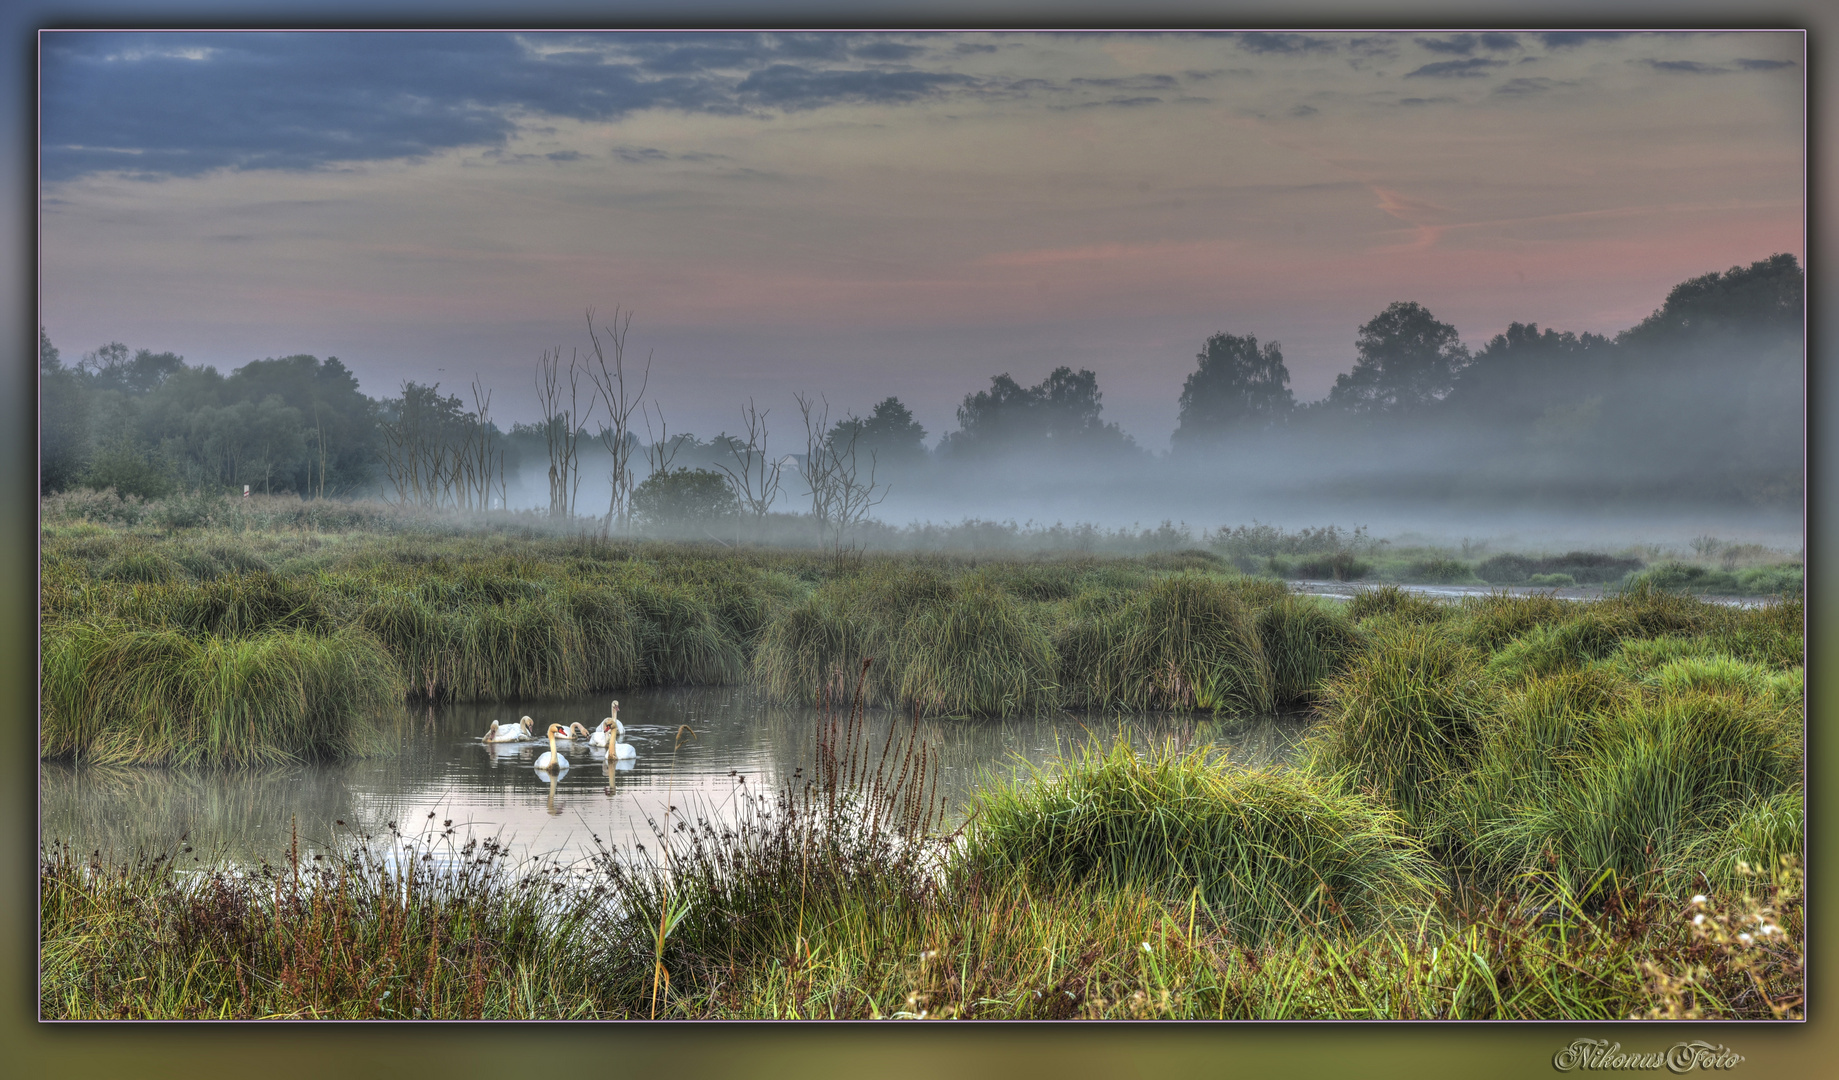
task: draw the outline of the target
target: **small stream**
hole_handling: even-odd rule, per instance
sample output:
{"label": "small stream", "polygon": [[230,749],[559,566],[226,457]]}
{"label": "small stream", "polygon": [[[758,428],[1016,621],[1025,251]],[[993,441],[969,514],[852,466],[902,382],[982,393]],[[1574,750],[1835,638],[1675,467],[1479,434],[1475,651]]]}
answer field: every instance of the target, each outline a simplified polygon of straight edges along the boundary
{"label": "small stream", "polygon": [[[768,791],[811,762],[822,715],[816,709],[768,706],[750,689],[724,687],[623,692],[620,713],[638,757],[611,769],[584,744],[560,744],[572,766],[553,781],[533,768],[546,742],[488,747],[479,740],[489,723],[531,715],[539,732],[550,722],[596,725],[609,711],[609,699],[430,706],[383,718],[398,748],[384,757],[256,770],[201,770],[41,763],[40,838],[125,857],[138,851],[171,852],[188,842],[196,853],[250,863],[283,858],[297,822],[302,850],[323,850],[340,833],[384,834],[393,823],[405,834],[438,833],[449,821],[463,835],[499,837],[517,857],[549,856],[569,862],[592,853],[598,841],[617,846],[653,839],[647,822],[670,804],[711,818],[732,812],[739,783]],[[953,816],[964,814],[977,788],[1015,776],[1096,738],[1108,743],[1123,731],[1141,748],[1167,741],[1223,747],[1235,763],[1256,767],[1290,761],[1309,722],[1298,716],[1229,721],[1159,714],[1124,717],[1058,715],[1006,720],[927,720],[920,723],[920,737],[939,752],[939,791]],[[912,720],[872,711],[866,721],[876,747],[895,722],[908,727]]]}

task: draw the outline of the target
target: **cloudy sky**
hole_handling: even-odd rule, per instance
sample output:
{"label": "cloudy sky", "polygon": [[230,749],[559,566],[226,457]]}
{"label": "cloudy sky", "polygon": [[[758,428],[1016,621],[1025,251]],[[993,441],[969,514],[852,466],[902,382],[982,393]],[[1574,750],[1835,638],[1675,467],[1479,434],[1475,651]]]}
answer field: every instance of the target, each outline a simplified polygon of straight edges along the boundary
{"label": "cloudy sky", "polygon": [[1477,348],[1511,321],[1610,334],[1644,318],[1680,279],[1803,247],[1803,38],[1797,33],[926,34],[68,33],[41,37],[42,323],[68,358],[115,340],[230,369],[252,359],[304,352],[341,357],[376,397],[411,379],[460,390],[477,374],[504,421],[535,418],[532,366],[544,348],[585,346],[584,310],[632,309],[631,345],[654,359],[651,392],[676,432],[730,430],[744,398],[791,413],[793,392],[823,393],[839,414],[897,394],[935,437],[954,427],[955,404],[1001,371],[1032,384],[1060,363],[1097,371],[1107,414],[1152,449],[1166,447],[1182,382],[1207,334],[1223,331],[1281,342],[1299,399],[1317,398],[1353,362],[1356,328],[1396,299],[1422,302]]}

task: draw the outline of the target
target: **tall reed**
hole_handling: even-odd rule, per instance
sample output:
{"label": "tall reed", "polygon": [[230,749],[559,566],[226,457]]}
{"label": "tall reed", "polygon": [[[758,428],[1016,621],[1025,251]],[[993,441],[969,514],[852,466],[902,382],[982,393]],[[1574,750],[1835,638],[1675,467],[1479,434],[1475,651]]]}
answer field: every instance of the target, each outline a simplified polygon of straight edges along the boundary
{"label": "tall reed", "polygon": [[369,719],[404,692],[397,668],[369,634],[347,629],[322,638],[302,631],[272,631],[242,638],[196,638],[172,629],[146,629],[108,620],[87,620],[50,626],[44,636],[42,756],[104,762],[242,764],[338,756],[364,748]]}

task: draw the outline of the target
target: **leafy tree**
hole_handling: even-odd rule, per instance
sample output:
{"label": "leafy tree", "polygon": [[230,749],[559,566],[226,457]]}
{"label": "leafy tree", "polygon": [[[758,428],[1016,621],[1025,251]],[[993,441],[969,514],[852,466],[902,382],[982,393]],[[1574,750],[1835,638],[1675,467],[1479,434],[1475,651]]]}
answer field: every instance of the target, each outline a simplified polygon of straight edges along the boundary
{"label": "leafy tree", "polygon": [[171,471],[126,436],[109,441],[92,454],[81,477],[82,486],[98,490],[113,489],[118,495],[156,498],[169,494],[177,487]]}
{"label": "leafy tree", "polygon": [[278,481],[303,469],[307,454],[305,425],[299,410],[285,404],[278,395],[270,395],[258,403],[246,400],[223,406],[203,406],[189,413],[181,445],[186,459],[197,470],[193,478],[205,486],[239,487],[246,484],[266,493],[285,489]]}
{"label": "leafy tree", "polygon": [[312,355],[299,354],[253,361],[234,371],[224,382],[223,393],[227,400],[263,401],[272,394],[300,413],[308,451],[289,474],[277,481],[286,489],[315,494],[346,494],[370,483],[379,454],[378,405],[360,392],[357,379],[335,355],[323,361]]}
{"label": "leafy tree", "polygon": [[89,421],[87,396],[79,374],[62,365],[59,353],[41,326],[40,352],[40,493],[45,494],[72,486],[87,467],[90,449],[88,430]]}
{"label": "leafy tree", "polygon": [[957,413],[961,430],[947,435],[944,447],[954,454],[1027,449],[1051,451],[1135,451],[1135,442],[1115,425],[1101,421],[1102,396],[1092,370],[1074,371],[1062,365],[1035,387],[1023,388],[1007,373],[994,377],[989,390],[966,396]]}
{"label": "leafy tree", "polygon": [[706,528],[730,519],[739,512],[740,506],[723,474],[708,469],[680,467],[674,470],[654,473],[636,487],[632,497],[632,511],[642,524],[656,528]]}
{"label": "leafy tree", "polygon": [[829,432],[827,440],[831,448],[841,448],[853,444],[858,455],[865,458],[872,454],[880,465],[908,463],[923,459],[926,453],[924,442],[926,435],[925,429],[914,420],[910,410],[895,397],[890,396],[876,405],[868,418],[860,418],[852,415],[836,424]]}
{"label": "leafy tree", "polygon": [[1337,377],[1328,399],[1330,405],[1364,413],[1400,413],[1418,409],[1444,398],[1470,358],[1453,325],[1437,321],[1428,310],[1414,302],[1396,302],[1360,328],[1356,343],[1358,358],[1352,370]]}
{"label": "leafy tree", "polygon": [[92,389],[117,391],[130,395],[143,395],[157,387],[171,375],[185,367],[183,358],[170,352],[154,353],[146,349],[137,350],[131,357],[126,346],[115,341],[87,355],[78,363],[78,370],[86,375]]}
{"label": "leafy tree", "polygon": [[1457,377],[1446,401],[1448,407],[1475,418],[1531,420],[1553,405],[1603,392],[1604,380],[1615,372],[1616,346],[1602,335],[1540,330],[1536,323],[1513,323],[1478,352]]}
{"label": "leafy tree", "polygon": [[1218,333],[1207,339],[1204,349],[1197,355],[1198,369],[1187,377],[1179,401],[1179,420],[1172,440],[1177,446],[1190,445],[1231,432],[1266,428],[1286,417],[1294,409],[1294,398],[1288,386],[1290,377],[1277,342],[1271,342],[1260,348],[1256,337]]}
{"label": "leafy tree", "polygon": [[1769,339],[1800,338],[1804,305],[1804,277],[1794,255],[1782,253],[1754,262],[1748,267],[1735,266],[1722,273],[1714,272],[1687,280],[1672,289],[1663,305],[1638,325],[1617,336],[1619,345],[1649,346],[1685,342],[1703,343],[1707,338],[1744,335]]}

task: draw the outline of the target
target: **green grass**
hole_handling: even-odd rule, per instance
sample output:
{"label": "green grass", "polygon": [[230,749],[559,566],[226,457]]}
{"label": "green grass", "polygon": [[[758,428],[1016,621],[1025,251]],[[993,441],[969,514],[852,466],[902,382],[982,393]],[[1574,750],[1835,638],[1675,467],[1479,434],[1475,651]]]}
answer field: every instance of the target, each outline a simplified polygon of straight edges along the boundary
{"label": "green grass", "polygon": [[1187,572],[1160,579],[1088,625],[1089,639],[1077,645],[1094,661],[1081,673],[1086,681],[1083,697],[1098,707],[1125,710],[1203,710],[1243,715],[1270,712],[1276,703],[1276,682],[1258,629],[1256,599],[1271,595],[1255,586],[1249,603],[1245,591],[1216,576]]}
{"label": "green grass", "polygon": [[41,755],[95,762],[255,764],[304,758],[328,758],[363,752],[374,731],[367,721],[404,693],[397,669],[373,638],[360,631],[342,631],[323,637],[297,630],[275,630],[237,638],[194,637],[170,628],[141,628],[103,619],[49,624],[43,636]]}
{"label": "green grass", "polygon": [[1152,892],[1175,904],[1192,900],[1240,940],[1249,942],[1332,927],[1350,931],[1368,931],[1402,911],[1422,910],[1436,880],[1432,866],[1392,813],[1362,796],[1292,770],[1248,771],[1218,767],[1203,751],[1178,752],[1169,746],[1142,758],[1122,739],[1108,748],[1088,745],[1052,770],[980,795],[964,857],[967,872],[1000,880],[1017,877],[1039,890],[1086,889]]}
{"label": "green grass", "polygon": [[1482,720],[1491,707],[1492,690],[1477,652],[1441,628],[1387,619],[1379,623],[1366,649],[1326,689],[1323,722],[1311,736],[1307,755],[1312,767],[1329,774],[1345,775],[1382,793],[1415,827],[1426,822],[1442,787],[1465,766],[1479,742]]}
{"label": "green grass", "polygon": [[[411,835],[343,836],[315,853],[295,844],[278,864],[236,868],[190,852],[114,859],[49,846],[40,860],[41,1012],[48,1018],[389,1018],[1596,1019],[1654,1015],[1751,1018],[1800,1015],[1804,910],[1798,872],[1718,879],[1706,901],[1654,888],[1522,896],[1510,890],[1491,900],[1448,890],[1428,855],[1381,805],[1318,777],[1233,770],[1192,754],[1093,748],[1055,773],[998,793],[962,843],[938,835],[924,747],[896,734],[886,749],[865,736],[860,711],[836,711],[815,760],[776,790],[745,799],[738,821],[662,820],[652,849],[624,849],[572,870],[542,861],[511,865],[495,841],[474,841],[431,819]],[[1759,858],[1790,843],[1799,805],[1786,797],[1752,802],[1702,849],[1704,859]]]}

